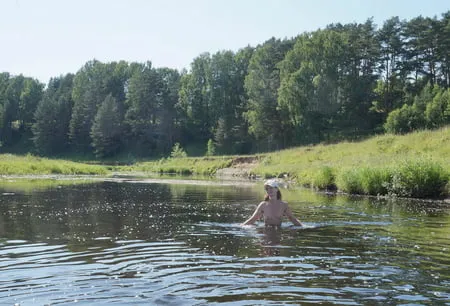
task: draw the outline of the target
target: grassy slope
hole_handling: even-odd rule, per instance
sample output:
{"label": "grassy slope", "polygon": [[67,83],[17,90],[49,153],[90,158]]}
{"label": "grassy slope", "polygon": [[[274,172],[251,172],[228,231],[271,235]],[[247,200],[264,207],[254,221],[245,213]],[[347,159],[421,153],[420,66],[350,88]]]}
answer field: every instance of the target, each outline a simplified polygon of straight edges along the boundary
{"label": "grassy slope", "polygon": [[330,145],[319,145],[307,147],[302,147],[270,153],[254,171],[259,174],[264,175],[277,176],[284,173],[288,173],[291,176],[299,178],[305,173],[309,173],[321,169],[325,166],[329,166],[335,169],[352,168],[364,166],[379,167],[389,165],[393,165],[405,160],[421,158],[428,158],[440,163],[448,168],[450,164],[450,126],[439,130],[415,132],[410,134],[401,136],[391,135],[387,135],[377,136],[361,142],[346,142]]}
{"label": "grassy slope", "polygon": [[[279,177],[284,176],[302,185],[323,189],[332,187],[349,193],[372,194],[393,194],[401,196],[420,197],[434,197],[443,194],[449,194],[450,166],[450,126],[442,129],[433,131],[421,131],[402,136],[392,135],[377,136],[364,141],[356,142],[345,142],[329,145],[319,145],[294,148],[260,155],[248,156],[247,159],[253,157],[257,164],[251,173],[263,177]],[[120,170],[137,171],[166,172],[185,174],[213,174],[217,169],[228,167],[240,158],[229,156],[224,157],[164,159],[158,161],[138,163],[131,167],[121,167]]]}
{"label": "grassy slope", "polygon": [[[391,135],[377,136],[361,142],[344,142],[336,144],[299,147],[281,151],[244,157],[257,161],[256,167],[252,170],[254,174],[263,177],[275,177],[286,176],[300,184],[319,188],[336,187],[341,190],[354,193],[373,194],[395,192],[402,194],[402,188],[409,192],[415,188],[421,188],[425,185],[447,185],[446,194],[450,194],[450,125],[445,128],[433,131],[423,131],[401,136]],[[166,159],[137,163],[131,166],[112,166],[92,165],[76,162],[35,157],[28,155],[22,157],[4,153],[0,158],[0,175],[23,174],[96,174],[103,175],[117,171],[132,172],[136,171],[186,174],[214,174],[217,169],[229,167],[242,159],[235,156]],[[426,196],[437,191],[432,189]],[[390,184],[389,188],[383,185]]]}
{"label": "grassy slope", "polygon": [[402,136],[388,135],[377,136],[361,142],[347,142],[331,145],[321,145],[296,148],[268,154],[254,170],[255,173],[264,177],[280,176],[285,175],[303,185],[311,186],[323,189],[331,186],[347,192],[378,195],[392,193],[403,196],[424,197],[439,196],[438,193],[449,194],[450,166],[450,126],[439,130],[417,132]]}
{"label": "grassy slope", "polygon": [[69,161],[54,159],[50,159],[32,156],[33,155],[18,156],[10,154],[0,154],[0,175],[30,175],[54,174],[73,175],[77,174],[96,175],[103,175],[109,172],[107,168],[103,166],[91,165]]}

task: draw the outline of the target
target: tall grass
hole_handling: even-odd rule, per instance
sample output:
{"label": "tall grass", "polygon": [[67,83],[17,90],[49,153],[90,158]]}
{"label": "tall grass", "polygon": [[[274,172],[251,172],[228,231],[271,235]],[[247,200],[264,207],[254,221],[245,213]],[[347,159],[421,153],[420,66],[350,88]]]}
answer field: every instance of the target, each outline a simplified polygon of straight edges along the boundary
{"label": "tall grass", "polygon": [[450,168],[450,126],[439,130],[431,131],[421,131],[402,136],[392,135],[377,136],[361,142],[343,142],[338,144],[322,145],[295,148],[267,154],[263,161],[253,170],[254,174],[265,177],[276,177],[287,176],[301,185],[314,187],[318,189],[335,188],[350,193],[377,195],[384,194],[413,197],[436,197],[449,194]]}

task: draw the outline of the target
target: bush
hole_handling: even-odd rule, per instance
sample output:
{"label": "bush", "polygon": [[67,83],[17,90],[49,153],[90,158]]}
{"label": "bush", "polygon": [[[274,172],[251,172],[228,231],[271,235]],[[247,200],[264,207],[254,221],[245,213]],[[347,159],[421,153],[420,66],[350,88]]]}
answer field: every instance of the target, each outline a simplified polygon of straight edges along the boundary
{"label": "bush", "polygon": [[312,187],[323,190],[324,189],[329,189],[333,187],[335,183],[335,176],[331,167],[327,166],[323,166],[317,171],[312,175],[311,181]]}
{"label": "bush", "polygon": [[441,165],[430,160],[424,159],[419,159],[412,161],[405,161],[398,165],[393,174],[390,185],[388,187],[388,192],[391,194],[401,196],[419,198],[429,198],[438,197],[445,193],[445,189],[449,179],[449,175],[447,171],[443,169]]}
{"label": "bush", "polygon": [[172,149],[171,156],[173,158],[180,158],[187,157],[187,155],[186,153],[179,143],[175,143],[175,144]]}
{"label": "bush", "polygon": [[391,172],[386,168],[362,168],[360,171],[361,183],[363,190],[365,194],[374,195],[383,195],[387,194],[387,188],[390,182]]}
{"label": "bush", "polygon": [[339,190],[340,190],[347,193],[354,194],[363,194],[364,192],[362,185],[361,175],[360,170],[356,169],[348,169],[344,170],[341,170],[336,177],[336,184]]}
{"label": "bush", "polygon": [[342,170],[336,178],[337,186],[340,190],[349,193],[357,194],[380,195],[386,195],[388,192],[388,187],[391,180],[391,171],[387,168],[376,168],[362,167],[362,168]]}
{"label": "bush", "polygon": [[386,132],[396,134],[404,134],[424,127],[422,123],[424,121],[423,114],[417,111],[416,107],[405,104],[402,108],[391,111],[389,114],[384,125]]}

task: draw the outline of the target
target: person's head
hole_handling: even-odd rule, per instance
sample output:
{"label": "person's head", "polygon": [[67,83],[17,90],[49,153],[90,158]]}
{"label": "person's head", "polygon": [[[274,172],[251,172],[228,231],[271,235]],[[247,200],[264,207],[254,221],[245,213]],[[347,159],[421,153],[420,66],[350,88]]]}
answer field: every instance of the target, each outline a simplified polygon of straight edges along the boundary
{"label": "person's head", "polygon": [[281,200],[282,198],[281,193],[279,189],[279,184],[276,180],[270,179],[272,180],[267,180],[264,184],[264,188],[266,192],[266,194],[264,200],[267,201],[272,198],[275,198],[276,196],[276,199]]}

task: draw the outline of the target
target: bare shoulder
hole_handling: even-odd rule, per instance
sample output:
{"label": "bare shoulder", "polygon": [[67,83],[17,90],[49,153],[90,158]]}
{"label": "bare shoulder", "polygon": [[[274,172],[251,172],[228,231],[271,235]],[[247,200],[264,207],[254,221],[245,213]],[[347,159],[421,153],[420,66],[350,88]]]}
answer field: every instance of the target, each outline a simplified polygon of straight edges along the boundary
{"label": "bare shoulder", "polygon": [[289,208],[288,202],[282,201],[281,202],[282,206],[284,210],[290,209]]}
{"label": "bare shoulder", "polygon": [[261,201],[258,205],[258,207],[263,206],[268,202],[264,201]]}
{"label": "bare shoulder", "polygon": [[263,201],[259,203],[257,207],[257,209],[263,209],[265,207],[266,203],[267,202]]}

